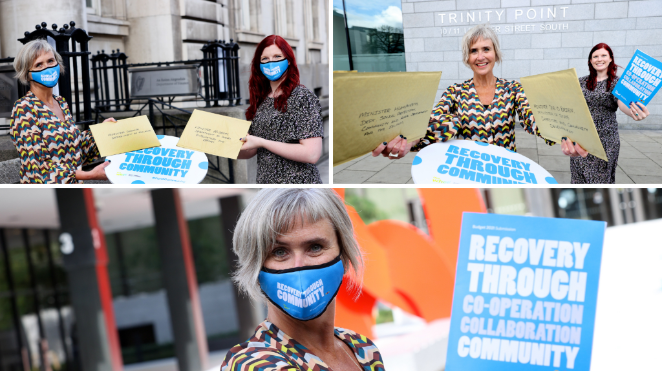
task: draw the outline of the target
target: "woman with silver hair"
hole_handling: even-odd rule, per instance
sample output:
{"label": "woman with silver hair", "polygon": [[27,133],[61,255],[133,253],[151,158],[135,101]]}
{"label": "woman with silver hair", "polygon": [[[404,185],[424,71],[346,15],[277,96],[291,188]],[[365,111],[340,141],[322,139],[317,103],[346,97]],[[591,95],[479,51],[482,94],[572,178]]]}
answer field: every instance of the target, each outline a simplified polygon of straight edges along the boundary
{"label": "woman with silver hair", "polygon": [[260,324],[251,338],[229,350],[221,366],[221,371],[236,371],[252,369],[257,365],[262,370],[385,370],[380,353],[372,341],[352,331],[334,326],[336,295],[340,289],[344,276],[348,274],[351,284],[360,282],[363,263],[361,252],[355,239],[352,224],[341,198],[331,189],[310,189],[282,188],[261,190],[243,212],[234,231],[233,248],[238,257],[238,269],[233,278],[239,289],[255,300],[266,302],[268,309],[267,319]]}
{"label": "woman with silver hair", "polygon": [[[10,126],[10,136],[19,154],[21,163],[20,173],[21,183],[53,184],[80,183],[84,180],[107,180],[104,169],[108,163],[96,167],[90,171],[82,171],[82,165],[92,162],[100,157],[95,141],[89,131],[80,131],[76,126],[66,101],[62,97],[53,95],[53,89],[57,84],[61,74],[65,73],[61,56],[57,52],[47,41],[39,39],[28,42],[19,52],[14,61],[16,76],[21,83],[30,87],[28,93],[14,104]],[[112,117],[104,121],[116,121]]]}
{"label": "woman with silver hair", "polygon": [[[463,63],[473,71],[473,78],[461,83],[453,84],[442,94],[441,98],[432,111],[427,133],[424,137],[410,142],[407,138],[400,136],[388,143],[384,142],[373,151],[373,156],[382,155],[391,159],[403,158],[409,151],[417,151],[435,142],[443,142],[453,138],[484,142],[504,147],[516,152],[515,137],[515,115],[519,116],[520,123],[529,134],[540,135],[522,87],[519,82],[495,77],[493,71],[495,64],[501,62],[502,56],[496,33],[488,25],[477,25],[469,30],[464,36],[462,41]],[[553,145],[554,142],[546,140],[547,145]]]}

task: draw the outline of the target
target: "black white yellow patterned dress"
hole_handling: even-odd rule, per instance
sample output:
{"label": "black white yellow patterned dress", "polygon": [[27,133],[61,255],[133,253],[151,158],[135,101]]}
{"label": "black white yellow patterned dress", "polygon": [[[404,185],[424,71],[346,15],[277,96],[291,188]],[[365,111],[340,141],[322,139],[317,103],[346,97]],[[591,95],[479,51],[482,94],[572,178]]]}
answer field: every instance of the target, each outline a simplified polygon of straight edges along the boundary
{"label": "black white yellow patterned dress", "polygon": [[[265,320],[258,326],[254,335],[245,342],[235,346],[228,351],[222,364],[220,371],[326,371],[331,370],[326,363],[300,343],[290,337],[273,324]],[[342,328],[335,328],[334,332],[336,337],[343,341],[351,350],[364,371],[381,371],[385,370],[380,352],[371,340],[363,336]]]}
{"label": "black white yellow patterned dress", "polygon": [[616,118],[616,112],[618,108],[618,99],[611,93],[618,81],[618,76],[607,91],[607,80],[597,82],[593,92],[585,87],[589,76],[584,76],[579,79],[580,84],[600,139],[609,161],[605,161],[590,154],[585,158],[579,157],[570,157],[571,184],[614,184],[616,171],[620,148],[620,140]]}
{"label": "black white yellow patterned dress", "polygon": [[[526,132],[540,136],[536,123],[523,90],[519,82],[497,78],[494,98],[490,105],[485,106],[481,103],[472,79],[452,85],[442,94],[441,98],[432,111],[427,133],[412,150],[419,150],[432,143],[443,142],[453,138],[484,142],[504,147],[516,152],[515,137],[515,114],[519,115],[520,123]],[[546,140],[549,146],[555,143]]]}
{"label": "black white yellow patterned dress", "polygon": [[[287,100],[287,112],[280,112],[275,107],[273,98],[266,98],[258,108],[256,112],[248,134],[269,140],[287,143],[298,143],[302,139],[318,137],[323,137],[323,124],[321,106],[317,97],[302,85],[298,85]],[[284,158],[264,148],[259,148],[257,152],[258,159],[257,184],[308,184],[313,183],[321,185],[322,181],[319,172],[315,164],[298,162]]]}
{"label": "black white yellow patterned dress", "polygon": [[21,183],[52,184],[75,183],[83,183],[75,178],[75,171],[84,164],[92,162],[100,157],[96,144],[90,132],[86,131],[81,132],[75,125],[67,104],[63,97],[54,96],[64,114],[64,123],[39,99],[30,91],[14,104],[10,126],[10,136],[19,154],[21,164],[20,173]]}

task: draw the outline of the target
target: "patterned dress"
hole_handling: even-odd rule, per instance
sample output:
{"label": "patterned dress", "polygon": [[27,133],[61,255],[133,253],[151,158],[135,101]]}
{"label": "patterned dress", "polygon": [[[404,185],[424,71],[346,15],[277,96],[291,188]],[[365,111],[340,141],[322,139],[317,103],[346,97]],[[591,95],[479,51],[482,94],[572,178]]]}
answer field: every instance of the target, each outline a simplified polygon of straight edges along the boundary
{"label": "patterned dress", "polygon": [[14,104],[10,126],[10,136],[19,154],[21,163],[20,176],[22,184],[30,183],[45,184],[83,183],[75,178],[75,173],[83,164],[92,162],[100,157],[96,144],[89,131],[81,132],[75,125],[67,104],[63,97],[54,96],[64,114],[65,122],[61,121],[33,92],[29,91],[26,95]]}
{"label": "patterned dress", "polygon": [[[318,357],[301,344],[287,335],[270,322],[264,321],[258,326],[254,335],[246,342],[237,345],[229,350],[221,366],[221,371],[330,371],[331,369]],[[384,366],[379,351],[372,341],[363,336],[342,328],[334,328],[335,336],[344,342],[353,352],[364,371],[384,371]]]}
{"label": "patterned dress", "polygon": [[[516,152],[515,137],[515,112],[519,116],[521,125],[530,134],[540,135],[524,92],[519,82],[497,78],[494,98],[490,105],[485,106],[481,103],[472,79],[452,85],[442,94],[441,98],[432,111],[427,133],[412,150],[417,151],[432,143],[443,142],[453,138],[485,142],[503,147]],[[546,140],[547,145],[553,145],[553,142]]]}
{"label": "patterned dress", "polygon": [[[323,126],[321,106],[317,97],[301,84],[292,91],[287,101],[287,112],[279,112],[275,107],[274,99],[267,97],[258,108],[256,112],[249,130],[249,134],[269,140],[287,143],[299,143],[299,140],[323,136]],[[287,159],[275,154],[264,148],[259,148],[257,152],[258,159],[257,183],[262,184],[276,183],[281,184],[321,184],[322,182],[318,169],[314,164],[299,162]]]}
{"label": "patterned dress", "polygon": [[618,158],[620,149],[620,140],[616,118],[616,112],[618,108],[618,99],[611,93],[618,81],[618,77],[611,85],[609,90],[606,89],[607,80],[597,82],[593,91],[587,89],[586,84],[589,76],[578,78],[600,139],[609,161],[605,161],[590,154],[585,158],[579,157],[570,157],[571,184],[614,184]]}

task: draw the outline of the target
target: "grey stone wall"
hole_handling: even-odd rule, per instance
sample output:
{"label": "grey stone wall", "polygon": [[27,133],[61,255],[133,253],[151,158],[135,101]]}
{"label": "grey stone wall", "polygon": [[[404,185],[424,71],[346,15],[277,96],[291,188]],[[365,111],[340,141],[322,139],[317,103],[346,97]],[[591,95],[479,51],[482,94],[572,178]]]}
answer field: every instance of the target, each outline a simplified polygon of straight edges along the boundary
{"label": "grey stone wall", "polygon": [[[489,22],[498,33],[504,60],[493,69],[496,76],[508,79],[519,79],[526,76],[556,71],[575,67],[579,77],[589,74],[587,63],[589,51],[596,43],[605,42],[612,48],[616,63],[625,69],[636,48],[657,59],[662,61],[662,1],[566,0],[470,0],[444,1],[402,0],[402,5],[407,71],[443,71],[436,100],[450,84],[467,80],[473,76],[473,72],[462,63],[461,38],[472,25]],[[618,111],[618,121],[621,128],[662,129],[662,92],[647,105],[652,115],[644,121],[637,122]]]}

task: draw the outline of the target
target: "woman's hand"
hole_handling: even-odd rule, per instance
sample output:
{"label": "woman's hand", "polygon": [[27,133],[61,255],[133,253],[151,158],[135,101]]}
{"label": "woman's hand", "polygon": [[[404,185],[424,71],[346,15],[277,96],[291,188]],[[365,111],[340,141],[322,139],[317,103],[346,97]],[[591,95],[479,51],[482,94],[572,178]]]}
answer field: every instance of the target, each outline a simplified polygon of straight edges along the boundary
{"label": "woman's hand", "polygon": [[263,147],[262,143],[263,139],[259,137],[246,134],[246,136],[245,137],[240,139],[243,143],[241,149],[242,151],[253,150]]}
{"label": "woman's hand", "polygon": [[561,147],[563,154],[572,157],[576,157],[580,156],[584,158],[588,155],[588,152],[579,145],[575,143],[564,137],[563,136],[561,143]]}
{"label": "woman's hand", "polygon": [[104,123],[107,122],[112,122],[116,123],[117,121],[117,120],[111,117],[112,118],[108,118],[103,121]]}
{"label": "woman's hand", "polygon": [[105,168],[110,165],[110,161],[106,160],[104,163],[97,166],[90,171],[76,170],[76,178],[79,180],[108,180],[105,172]]}
{"label": "woman's hand", "polygon": [[418,142],[418,140],[413,142],[407,142],[407,138],[401,135],[388,142],[384,142],[372,151],[372,156],[375,157],[381,155],[390,159],[399,159],[404,157],[410,150],[412,146]]}

